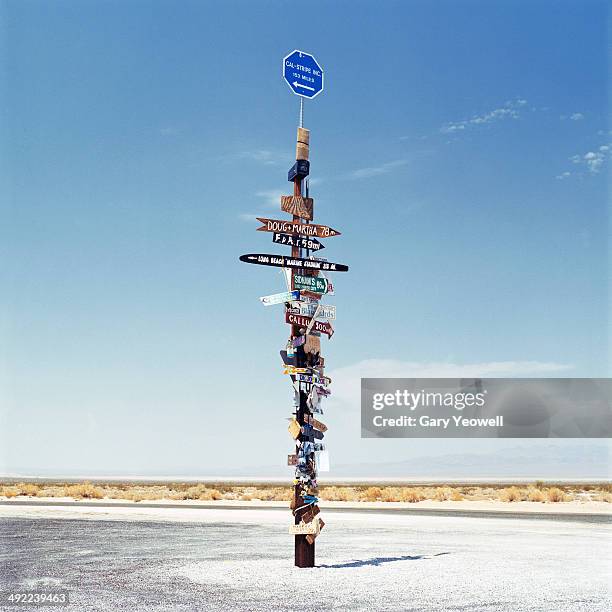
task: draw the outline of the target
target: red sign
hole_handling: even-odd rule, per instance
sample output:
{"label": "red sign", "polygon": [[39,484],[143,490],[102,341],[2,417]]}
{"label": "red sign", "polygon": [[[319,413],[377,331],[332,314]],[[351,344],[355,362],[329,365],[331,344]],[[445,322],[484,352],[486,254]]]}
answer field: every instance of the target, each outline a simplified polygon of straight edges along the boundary
{"label": "red sign", "polygon": [[[286,312],[286,322],[290,324],[306,328],[312,323],[312,317],[302,316],[302,315]],[[334,331],[331,325],[327,322],[323,322],[315,320],[311,328],[313,330],[327,334],[330,339],[334,332]]]}

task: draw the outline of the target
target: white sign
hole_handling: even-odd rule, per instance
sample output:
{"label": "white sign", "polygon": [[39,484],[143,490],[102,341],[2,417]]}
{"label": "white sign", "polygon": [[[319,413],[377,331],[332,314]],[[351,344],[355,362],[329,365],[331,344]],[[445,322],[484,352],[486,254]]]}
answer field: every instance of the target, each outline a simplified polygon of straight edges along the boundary
{"label": "white sign", "polygon": [[325,450],[321,451],[315,452],[315,458],[317,470],[319,472],[329,472],[330,467],[329,464],[329,452]]}
{"label": "white sign", "polygon": [[[298,311],[296,314],[300,314],[304,316],[314,317],[314,312],[318,312],[315,318],[323,320],[336,320],[336,307],[332,305],[326,305],[315,303],[306,302],[301,300],[302,301],[295,301],[291,302],[292,308]],[[320,309],[317,311],[317,307]]]}
{"label": "white sign", "polygon": [[299,299],[299,291],[296,290],[265,296],[259,298],[262,303],[266,306],[284,303],[293,301]]}

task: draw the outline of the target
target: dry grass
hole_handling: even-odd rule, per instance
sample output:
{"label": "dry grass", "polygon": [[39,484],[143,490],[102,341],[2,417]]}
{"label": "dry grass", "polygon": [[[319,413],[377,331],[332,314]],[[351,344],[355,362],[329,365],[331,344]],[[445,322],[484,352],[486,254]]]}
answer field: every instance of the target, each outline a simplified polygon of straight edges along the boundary
{"label": "dry grass", "polygon": [[427,498],[422,489],[409,487],[401,489],[400,498],[391,500],[389,501],[400,501],[412,503],[418,502]]}
{"label": "dry grass", "polygon": [[21,493],[17,487],[10,486],[6,486],[4,487],[3,487],[0,494],[4,497],[8,498],[12,498],[17,496]]}
{"label": "dry grass", "polygon": [[545,494],[540,488],[534,487],[529,487],[527,490],[527,500],[533,502],[544,502],[546,498]]}
{"label": "dry grass", "polygon": [[382,490],[378,487],[368,487],[365,492],[365,501],[377,501],[381,499],[382,495]]}
{"label": "dry grass", "polygon": [[[460,501],[464,499],[467,493],[463,493],[458,489],[454,487],[447,487],[437,487],[429,498],[438,501]],[[473,486],[471,489],[473,492]]]}
{"label": "dry grass", "polygon": [[104,489],[95,486],[88,482],[84,482],[84,483],[72,485],[68,485],[64,487],[64,496],[80,499],[84,498],[89,499],[100,499],[104,497]]}
{"label": "dry grass", "polygon": [[[612,504],[612,487],[607,483],[583,486],[536,483],[512,486],[494,485],[396,486],[322,486],[317,494],[322,500],[346,502],[393,502],[416,503],[424,500],[445,501],[501,501],[509,503],[523,501],[538,503],[555,503],[567,501],[603,501]],[[59,482],[42,484],[30,483],[0,483],[0,495],[5,498],[14,498],[19,496],[58,497],[69,497],[79,499],[117,499],[134,501],[171,500],[211,501],[219,500],[254,501],[290,501],[293,495],[291,486],[261,485],[240,486],[221,482],[212,484],[192,483],[135,484],[125,483],[95,485],[89,482],[73,484]]]}
{"label": "dry grass", "polygon": [[564,493],[560,488],[556,487],[551,487],[553,488],[548,489],[546,494],[547,496],[547,500],[554,503],[559,502],[569,501],[569,496]]}
{"label": "dry grass", "polygon": [[521,501],[523,498],[522,492],[517,486],[511,486],[513,487],[505,488],[499,491],[498,498],[500,501],[509,502]]}

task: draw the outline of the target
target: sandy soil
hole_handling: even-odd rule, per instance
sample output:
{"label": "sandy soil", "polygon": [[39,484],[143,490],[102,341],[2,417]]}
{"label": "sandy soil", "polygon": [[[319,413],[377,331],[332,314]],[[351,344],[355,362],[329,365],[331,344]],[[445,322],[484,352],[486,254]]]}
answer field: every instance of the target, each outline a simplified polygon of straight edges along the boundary
{"label": "sandy soil", "polygon": [[[318,504],[322,510],[328,508],[352,510],[412,510],[474,512],[500,513],[575,514],[603,514],[612,516],[612,504],[606,502],[590,501],[575,501],[551,503],[533,502],[505,502],[493,500],[473,501],[438,501],[427,500],[415,503],[397,502],[336,502],[322,501]],[[50,498],[18,496],[10,499],[0,497],[1,507],[5,508],[13,504],[17,507],[23,507],[24,502],[37,506],[47,504],[51,506],[57,503],[70,503],[87,504],[90,508],[118,506],[123,508],[127,506],[144,507],[156,506],[177,509],[181,507],[194,509],[199,507],[206,508],[241,508],[264,509],[275,508],[288,509],[288,502],[265,501],[220,500],[216,501],[184,500],[177,501],[157,500],[138,502],[117,499],[83,500],[76,501],[71,497],[56,497]]]}

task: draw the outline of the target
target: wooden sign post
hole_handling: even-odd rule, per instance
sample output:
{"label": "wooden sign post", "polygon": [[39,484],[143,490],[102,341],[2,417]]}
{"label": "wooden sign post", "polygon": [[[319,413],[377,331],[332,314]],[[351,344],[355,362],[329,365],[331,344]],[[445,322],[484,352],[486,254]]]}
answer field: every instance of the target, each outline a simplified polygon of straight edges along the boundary
{"label": "wooden sign post", "polygon": [[259,298],[264,305],[285,304],[285,322],[291,326],[286,350],[281,351],[284,367],[283,371],[291,381],[294,392],[294,410],[288,429],[291,437],[295,442],[295,453],[288,455],[287,464],[295,467],[293,498],[290,505],[294,520],[288,531],[295,537],[294,564],[298,567],[315,567],[315,539],[325,524],[319,515],[318,500],[317,467],[324,456],[323,465],[327,465],[327,452],[321,442],[327,427],[312,415],[322,413],[321,400],[329,395],[330,378],[324,375],[324,360],[321,354],[321,333],[331,338],[334,330],[328,320],[335,320],[336,310],[334,306],[320,304],[321,299],[332,292],[332,285],[326,277],[327,273],[348,271],[348,266],[313,257],[310,255],[324,247],[318,240],[339,236],[339,231],[327,226],[314,224],[314,201],[308,193],[310,131],[303,127],[303,97],[312,98],[323,90],[323,71],[312,56],[300,51],[295,51],[283,61],[284,78],[295,93],[301,96],[300,125],[297,130],[296,161],[288,174],[288,180],[293,183],[293,195],[281,196],[281,211],[291,214],[292,220],[257,218],[262,224],[258,231],[273,232],[273,243],[292,247],[290,256],[261,253],[252,253],[240,256],[240,260],[246,263],[284,268],[289,286],[287,292]]}

